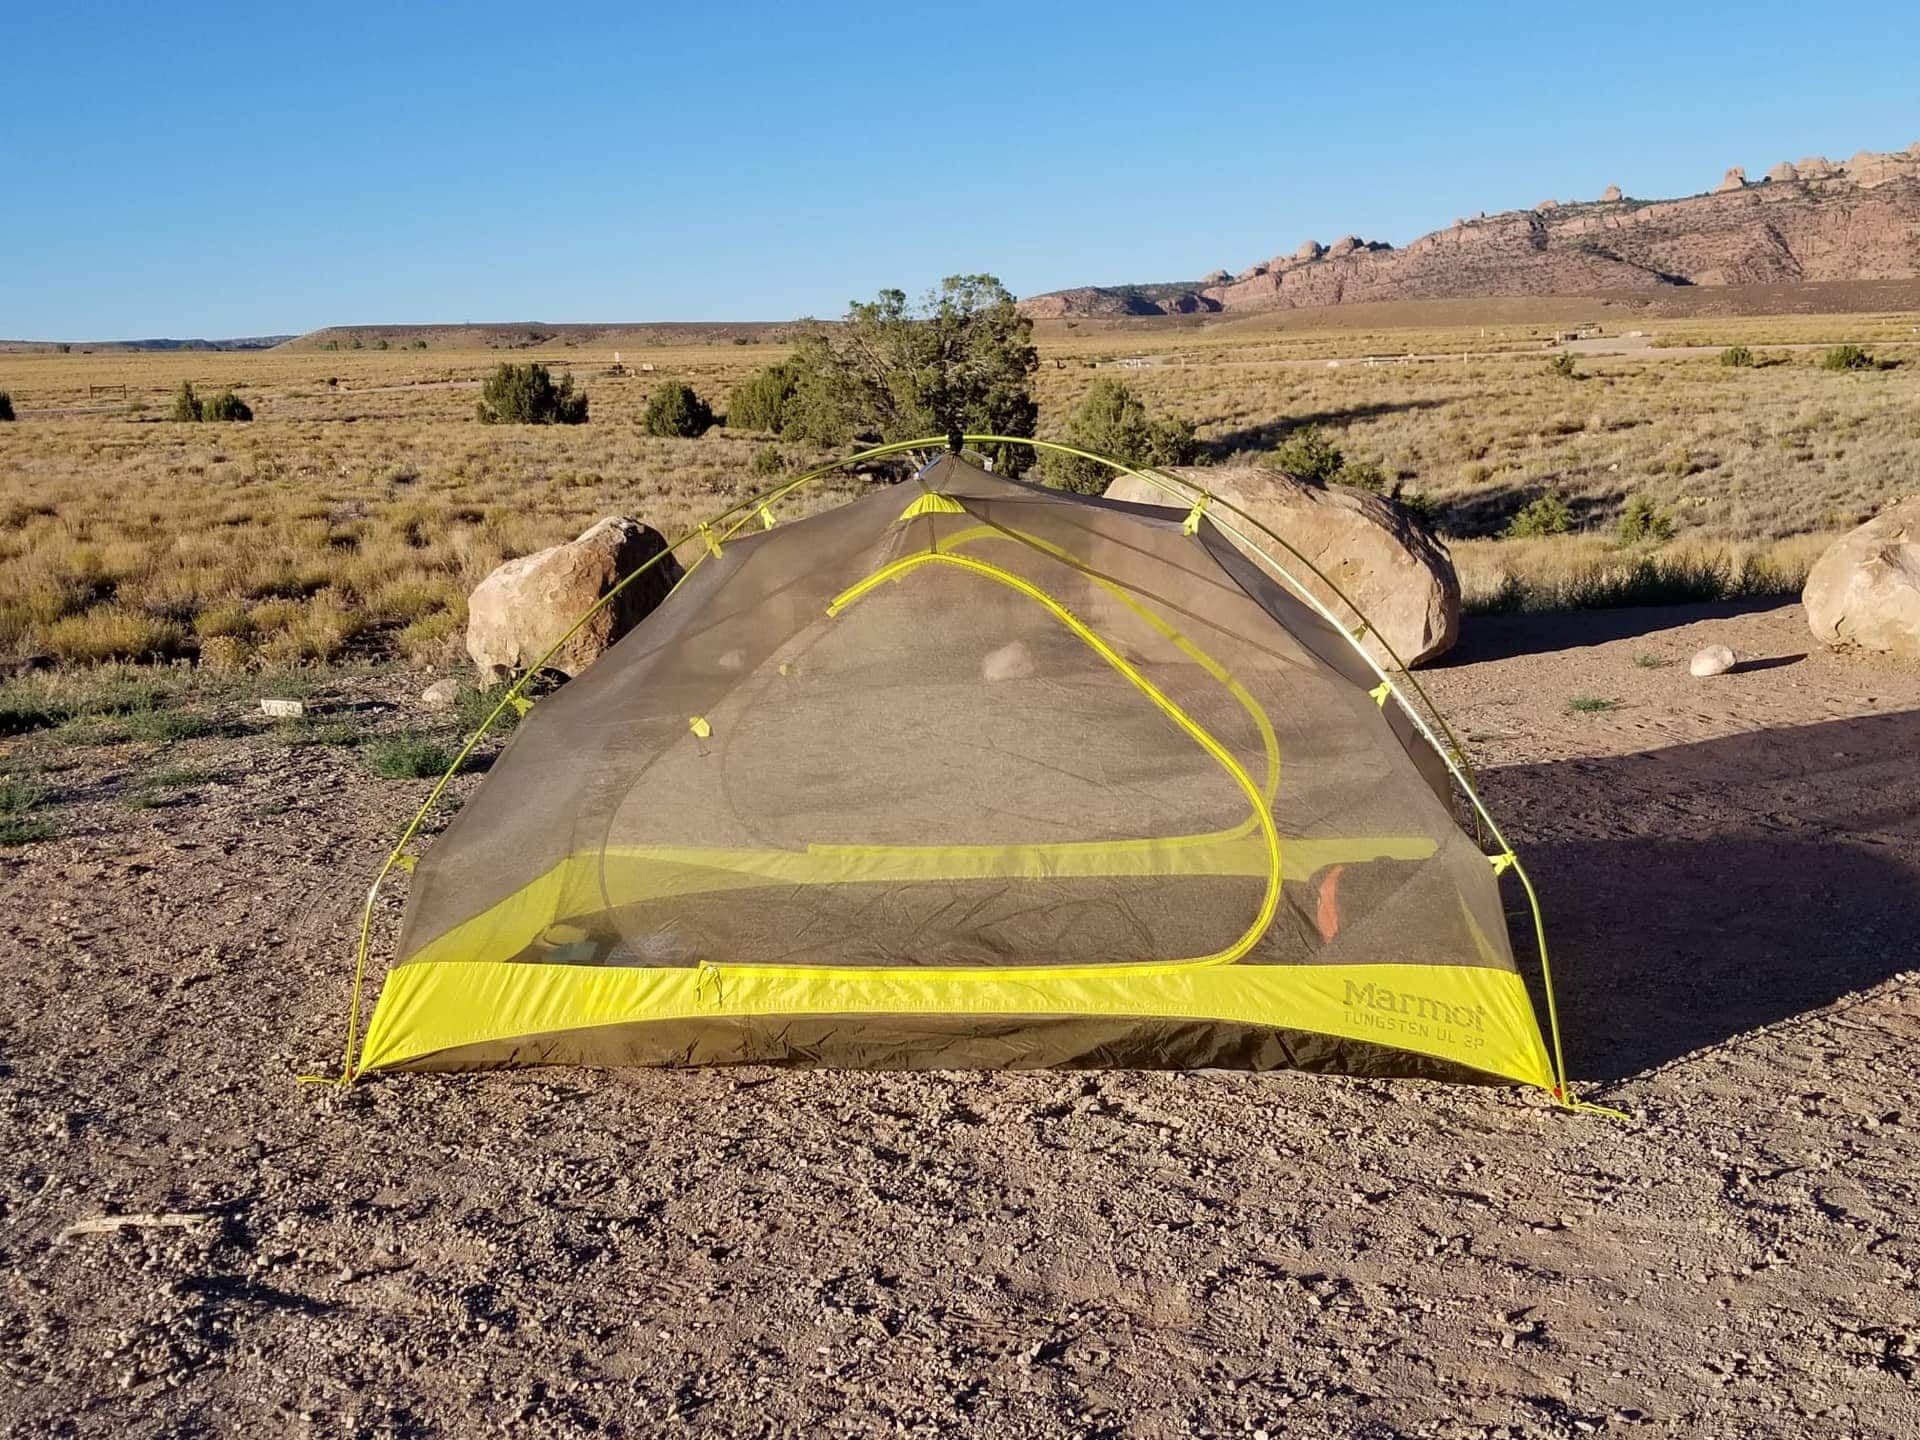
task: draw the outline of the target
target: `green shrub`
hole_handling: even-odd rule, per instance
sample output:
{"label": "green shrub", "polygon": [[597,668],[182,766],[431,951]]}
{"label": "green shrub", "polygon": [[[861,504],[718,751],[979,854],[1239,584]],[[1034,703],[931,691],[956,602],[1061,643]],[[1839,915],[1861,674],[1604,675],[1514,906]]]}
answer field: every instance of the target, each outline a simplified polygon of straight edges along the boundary
{"label": "green shrub", "polygon": [[201,419],[210,422],[243,422],[252,420],[253,412],[248,405],[230,389],[201,404]]}
{"label": "green shrub", "polygon": [[1876,368],[1876,362],[1870,353],[1856,344],[1845,344],[1833,347],[1824,353],[1819,362],[1820,368],[1831,371],[1855,371]]}
{"label": "green shrub", "polygon": [[[461,687],[454,706],[454,717],[464,737],[478,730],[494,714],[509,687],[503,682],[483,688],[467,685]],[[512,734],[522,718],[517,707],[508,704],[488,727],[487,735],[498,738]]]}
{"label": "green shrub", "polygon": [[1576,380],[1581,378],[1576,368],[1574,357],[1570,354],[1562,353],[1553,357],[1548,363],[1547,369],[1551,375],[1570,380]]}
{"label": "green shrub", "polygon": [[1389,498],[1428,530],[1437,530],[1442,507],[1437,497],[1420,492],[1397,489]]}
{"label": "green shrub", "polygon": [[203,403],[197,397],[190,382],[183,382],[175,395],[170,417],[175,422],[196,423],[202,420],[204,411]]}
{"label": "green shrub", "polygon": [[1336,483],[1384,495],[1391,493],[1393,488],[1392,483],[1384,468],[1375,462],[1362,460],[1345,460],[1335,475]]}
{"label": "green shrub", "polygon": [[13,422],[16,417],[9,392],[0,391],[0,422]]}
{"label": "green shrub", "polygon": [[363,762],[374,775],[388,779],[427,779],[442,776],[452,762],[455,752],[443,742],[424,736],[401,736],[370,740],[360,749]]}
{"label": "green shrub", "polygon": [[1720,353],[1719,362],[1722,366],[1732,368],[1749,368],[1755,364],[1752,351],[1744,345],[1735,345],[1725,349]]}
{"label": "green shrub", "polygon": [[1503,533],[1506,538],[1530,538],[1565,533],[1571,528],[1572,519],[1570,510],[1558,493],[1548,492],[1525,505],[1515,514]]}
{"label": "green shrub", "polygon": [[538,362],[519,365],[503,362],[484,383],[476,414],[481,423],[544,424],[581,424],[588,419],[588,396],[583,392],[575,393],[570,373],[555,383],[546,367]]}
{"label": "green shrub", "polygon": [[0,775],[0,846],[17,846],[46,839],[55,833],[55,826],[43,810],[48,797],[45,789],[29,779],[18,775]]}
{"label": "green shrub", "polygon": [[1275,466],[1287,474],[1306,483],[1323,485],[1335,480],[1345,463],[1343,452],[1316,425],[1308,425],[1291,432],[1273,451],[1270,457]]}
{"label": "green shrub", "polygon": [[[1191,463],[1198,451],[1191,420],[1150,417],[1144,403],[1122,381],[1104,377],[1093,382],[1068,421],[1064,442],[1133,466],[1165,466]],[[1041,455],[1042,476],[1047,485],[1077,493],[1101,494],[1116,472],[1106,465],[1074,455],[1046,452]]]}
{"label": "green shrub", "polygon": [[728,428],[754,430],[780,434],[785,428],[787,410],[800,387],[800,374],[794,366],[782,363],[767,367],[752,374],[735,387],[728,397],[725,423]]}
{"label": "green shrub", "polygon": [[[1031,437],[1038,412],[1029,384],[1039,359],[1032,343],[1032,321],[1018,313],[1013,296],[991,275],[951,276],[916,306],[899,290],[883,290],[874,302],[851,304],[843,323],[832,328],[812,324],[800,334],[791,361],[801,376],[782,434],[834,445],[856,434],[894,442],[941,435],[955,448],[968,433]],[[999,473],[1018,476],[1033,459],[1028,446],[995,444],[988,455]]]}
{"label": "green shrub", "polygon": [[682,382],[672,381],[657,387],[648,400],[642,416],[642,429],[649,435],[662,437],[693,438],[700,436],[714,424],[714,415],[709,406],[688,386]]}
{"label": "green shrub", "polygon": [[1652,497],[1641,493],[1630,500],[1618,524],[1618,540],[1624,545],[1664,542],[1672,538],[1674,527],[1672,517],[1658,508]]}
{"label": "green shrub", "polygon": [[772,478],[780,475],[786,470],[786,464],[779,450],[770,444],[761,448],[754,454],[750,467],[752,473],[758,478]]}
{"label": "green shrub", "polygon": [[1568,709],[1575,713],[1603,713],[1619,708],[1620,702],[1615,699],[1589,696],[1574,696],[1568,700]]}

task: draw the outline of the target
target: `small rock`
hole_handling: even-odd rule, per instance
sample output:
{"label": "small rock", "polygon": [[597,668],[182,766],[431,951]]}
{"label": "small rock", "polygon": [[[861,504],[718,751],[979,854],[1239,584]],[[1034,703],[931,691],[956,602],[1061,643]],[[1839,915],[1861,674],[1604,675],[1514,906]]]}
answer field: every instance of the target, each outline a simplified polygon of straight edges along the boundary
{"label": "small rock", "polygon": [[1699,651],[1691,660],[1690,671],[1693,676],[1702,678],[1720,675],[1731,671],[1738,661],[1735,653],[1726,645],[1711,645]]}
{"label": "small rock", "polygon": [[262,712],[269,717],[278,718],[299,718],[305,714],[304,703],[296,699],[285,699],[263,698],[260,703]]}
{"label": "small rock", "polygon": [[451,708],[459,698],[461,687],[456,679],[449,677],[435,682],[427,687],[420,695],[420,702],[430,709],[443,710]]}

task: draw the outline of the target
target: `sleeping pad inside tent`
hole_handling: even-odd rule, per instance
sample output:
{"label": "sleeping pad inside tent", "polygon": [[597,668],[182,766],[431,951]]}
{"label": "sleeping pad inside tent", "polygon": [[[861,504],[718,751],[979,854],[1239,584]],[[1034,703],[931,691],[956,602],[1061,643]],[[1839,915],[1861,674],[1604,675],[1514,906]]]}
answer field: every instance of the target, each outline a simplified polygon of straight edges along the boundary
{"label": "sleeping pad inside tent", "polygon": [[856,1067],[1279,1067],[1552,1084],[1552,1068],[1510,946],[1495,867],[1455,821],[1444,766],[1342,634],[1263,572],[1204,518],[1033,487],[947,455],[911,480],[818,515],[726,540],[645,620],[577,678],[538,703],[413,876],[399,946],[360,1053],[359,1071],[537,1064],[807,1063]]}

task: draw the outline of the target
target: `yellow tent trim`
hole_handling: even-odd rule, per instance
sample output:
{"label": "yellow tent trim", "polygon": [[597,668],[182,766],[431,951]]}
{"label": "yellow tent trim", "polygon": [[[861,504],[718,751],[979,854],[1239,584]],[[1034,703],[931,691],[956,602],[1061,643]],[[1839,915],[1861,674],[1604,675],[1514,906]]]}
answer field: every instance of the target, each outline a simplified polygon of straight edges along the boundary
{"label": "yellow tent trim", "polygon": [[[816,845],[800,850],[664,846],[621,846],[575,854],[492,906],[431,940],[404,964],[516,955],[551,926],[581,915],[668,898],[774,886],[912,883],[1011,878],[1069,878],[1181,876],[1263,877],[1269,868],[1266,847],[1258,837],[1201,835],[1109,841],[926,847]],[[1438,847],[1429,836],[1286,839],[1289,872],[1304,878],[1329,865],[1387,859],[1411,861],[1428,859]]]}
{"label": "yellow tent trim", "polygon": [[944,494],[928,491],[910,503],[897,519],[904,521],[923,515],[941,513],[966,513],[965,508],[960,502]]}
{"label": "yellow tent trim", "polygon": [[1106,1016],[1219,1021],[1273,1026],[1370,1041],[1470,1067],[1489,1075],[1551,1089],[1552,1073],[1521,977],[1504,969],[1416,964],[1237,966],[1063,974],[1028,972],[932,972],[916,969],[765,969],[758,967],[608,967],[468,961],[405,964],[391,973],[367,1034],[360,1069],[432,1068],[433,1057],[467,1046],[621,1024],[694,1018],[814,1015]]}

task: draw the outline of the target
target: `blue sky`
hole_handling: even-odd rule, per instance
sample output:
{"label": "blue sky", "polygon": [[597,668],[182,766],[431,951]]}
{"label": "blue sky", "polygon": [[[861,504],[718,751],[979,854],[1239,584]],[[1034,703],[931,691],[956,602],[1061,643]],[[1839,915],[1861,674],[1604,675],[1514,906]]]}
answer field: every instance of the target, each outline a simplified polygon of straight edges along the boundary
{"label": "blue sky", "polygon": [[1088,5],[627,4],[33,5],[14,7],[0,33],[0,337],[231,336],[376,321],[762,319],[832,313],[888,284],[917,292],[949,272],[989,270],[1020,294],[1076,283],[1189,278],[1351,232],[1402,243],[1461,214],[1599,193],[1609,182],[1646,197],[1698,192],[1736,162],[1756,175],[1781,158],[1903,147],[1920,138],[1920,4],[1638,4]]}

